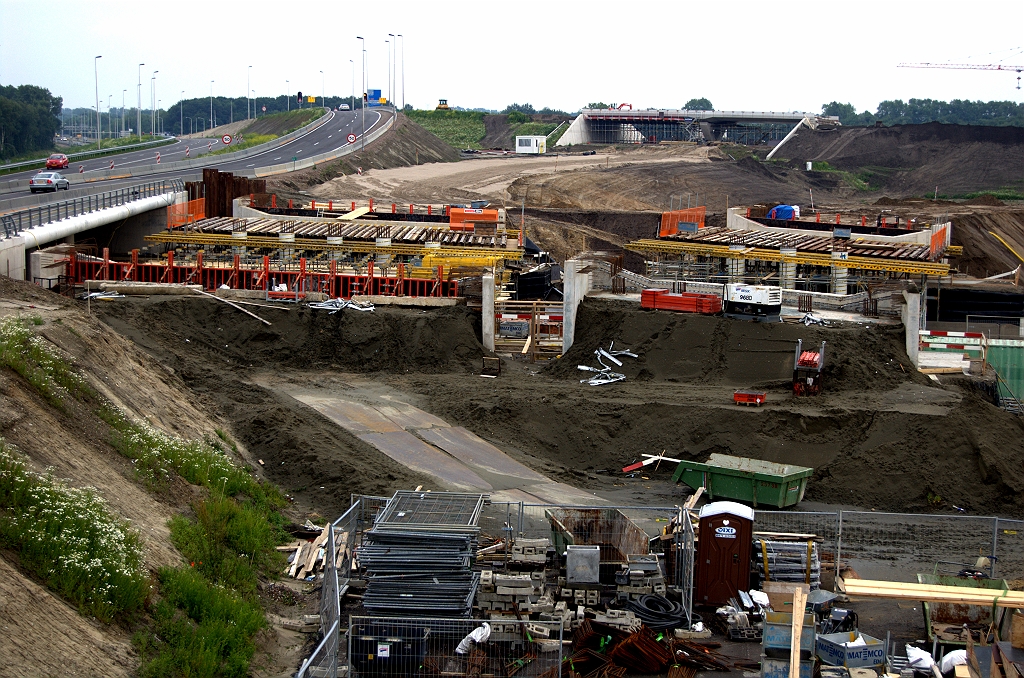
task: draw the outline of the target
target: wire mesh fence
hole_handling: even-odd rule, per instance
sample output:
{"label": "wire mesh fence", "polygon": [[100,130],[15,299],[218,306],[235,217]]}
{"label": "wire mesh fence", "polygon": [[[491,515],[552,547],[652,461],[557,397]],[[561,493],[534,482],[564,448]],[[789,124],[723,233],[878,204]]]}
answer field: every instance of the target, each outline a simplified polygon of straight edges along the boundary
{"label": "wire mesh fence", "polygon": [[528,678],[560,676],[563,653],[563,628],[561,623],[519,620],[514,618],[483,620],[435,618],[394,618],[354,616],[349,619],[347,672],[349,676],[473,675],[510,676]]}

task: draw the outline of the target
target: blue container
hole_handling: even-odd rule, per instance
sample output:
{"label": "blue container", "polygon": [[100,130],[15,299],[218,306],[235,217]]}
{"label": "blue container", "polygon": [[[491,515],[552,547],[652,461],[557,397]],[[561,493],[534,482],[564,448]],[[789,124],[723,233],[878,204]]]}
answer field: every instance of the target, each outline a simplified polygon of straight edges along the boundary
{"label": "blue container", "polygon": [[[761,674],[762,678],[789,678],[789,671],[790,663],[788,659],[774,659],[761,654]],[[800,678],[813,678],[813,670],[814,660],[800,662],[799,674]]]}
{"label": "blue container", "polygon": [[840,633],[818,635],[816,646],[816,653],[823,663],[835,666],[844,666],[848,668],[863,668],[880,666],[885,663],[885,643],[878,639],[862,634],[866,644],[862,646],[847,647],[842,644],[853,641],[857,638],[858,632],[842,632]]}

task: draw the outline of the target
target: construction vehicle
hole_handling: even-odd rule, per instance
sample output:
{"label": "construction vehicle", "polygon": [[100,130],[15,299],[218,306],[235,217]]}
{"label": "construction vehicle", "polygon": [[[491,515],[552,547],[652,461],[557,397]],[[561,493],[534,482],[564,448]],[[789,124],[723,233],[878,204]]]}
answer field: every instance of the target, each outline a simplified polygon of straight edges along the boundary
{"label": "construction vehicle", "polygon": [[826,342],[822,341],[818,352],[802,350],[802,338],[797,343],[795,354],[793,380],[793,390],[795,396],[816,395],[820,393],[822,385],[822,372],[823,368]]}
{"label": "construction vehicle", "polygon": [[726,284],[723,309],[725,317],[741,319],[750,319],[762,322],[780,322],[781,318],[782,297],[780,288],[772,286],[756,286],[741,284]]}
{"label": "construction vehicle", "polygon": [[450,110],[450,109],[447,103],[447,99],[439,99],[439,104],[437,105],[436,110]]}

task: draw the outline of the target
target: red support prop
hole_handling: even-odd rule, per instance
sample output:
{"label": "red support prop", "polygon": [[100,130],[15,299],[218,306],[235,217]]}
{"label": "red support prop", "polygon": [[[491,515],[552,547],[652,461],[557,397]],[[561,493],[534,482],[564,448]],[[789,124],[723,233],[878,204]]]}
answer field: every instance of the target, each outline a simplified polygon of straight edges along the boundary
{"label": "red support prop", "polygon": [[411,204],[409,206],[409,214],[413,214],[414,212],[414,206],[415,205]]}
{"label": "red support prop", "polygon": [[373,295],[372,286],[374,275],[374,262],[371,258],[367,265],[367,282],[364,288],[363,293],[367,295]]}
{"label": "red support prop", "polygon": [[138,282],[138,261],[139,249],[133,249],[131,253],[132,255],[132,281]]}
{"label": "red support prop", "polygon": [[374,211],[374,202],[372,198],[370,199],[369,200],[369,211],[372,212]]}
{"label": "red support prop", "polygon": [[349,211],[354,211],[356,208],[356,203],[357,202],[353,201],[351,203],[351,210]]}
{"label": "red support prop", "polygon": [[392,203],[391,206],[391,210],[392,214],[395,214],[396,212],[397,207],[395,203]]}
{"label": "red support prop", "polygon": [[102,280],[108,280],[109,273],[110,261],[109,248],[104,248],[103,253],[103,274]]}
{"label": "red support prop", "polygon": [[272,194],[271,197],[271,206],[272,208],[276,208],[277,206],[276,202],[277,204],[276,194]]}
{"label": "red support prop", "polygon": [[867,222],[866,216],[862,215],[861,218],[861,225],[862,227],[866,226],[866,220]]}
{"label": "red support prop", "polygon": [[316,202],[317,201],[313,200],[311,202],[311,208],[309,209],[315,210],[316,208]]}
{"label": "red support prop", "polygon": [[841,216],[838,212],[835,217],[835,224],[840,224]]}
{"label": "red support prop", "polygon": [[816,223],[820,223],[821,219],[821,214],[819,211],[816,215]]}
{"label": "red support prop", "polygon": [[263,290],[269,290],[269,272],[270,274],[269,256],[263,256]]}
{"label": "red support prop", "polygon": [[750,218],[751,210],[752,209],[748,207],[746,210],[746,218]]}
{"label": "red support prop", "polygon": [[290,199],[288,201],[288,208],[291,209],[293,208],[293,201],[294,200]]}
{"label": "red support prop", "polygon": [[430,215],[432,214],[432,205],[428,204],[427,207],[427,214]]}
{"label": "red support prop", "polygon": [[329,266],[329,294],[330,298],[336,298],[341,295],[335,295],[335,288],[337,281],[337,260],[331,260]]}
{"label": "red support prop", "polygon": [[333,200],[329,201],[328,211],[333,211]]}

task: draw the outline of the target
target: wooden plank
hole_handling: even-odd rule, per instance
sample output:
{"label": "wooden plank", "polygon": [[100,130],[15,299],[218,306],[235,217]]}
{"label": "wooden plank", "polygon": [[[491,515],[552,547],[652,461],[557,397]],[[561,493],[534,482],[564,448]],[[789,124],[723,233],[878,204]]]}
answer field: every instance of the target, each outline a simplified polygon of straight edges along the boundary
{"label": "wooden plank", "polygon": [[699,487],[687,500],[683,508],[689,510],[694,508],[697,502],[702,495],[704,491],[704,487]]}
{"label": "wooden plank", "polygon": [[1014,608],[1024,607],[1024,592],[977,589],[970,589],[962,587],[851,579],[845,582],[846,594],[853,596],[888,598],[902,600],[934,602],[947,602],[965,604]]}
{"label": "wooden plank", "polygon": [[807,595],[801,587],[794,590],[793,597],[792,622],[789,675],[789,678],[800,678],[800,652],[804,613]]}
{"label": "wooden plank", "polygon": [[288,576],[291,578],[295,578],[297,572],[301,562],[303,559],[303,552],[306,544],[300,544],[291,566],[288,571]]}

